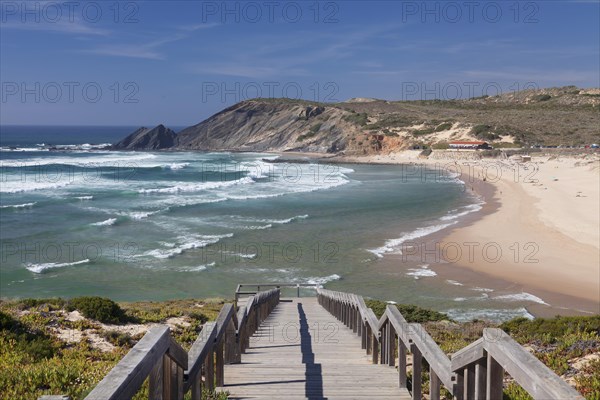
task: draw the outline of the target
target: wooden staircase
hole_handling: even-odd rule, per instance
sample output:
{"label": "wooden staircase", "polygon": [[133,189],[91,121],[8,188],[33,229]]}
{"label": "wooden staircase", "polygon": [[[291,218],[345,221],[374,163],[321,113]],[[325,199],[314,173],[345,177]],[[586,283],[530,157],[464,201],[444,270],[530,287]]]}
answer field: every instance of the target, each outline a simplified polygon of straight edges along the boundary
{"label": "wooden staircase", "polygon": [[226,385],[217,389],[230,392],[230,399],[363,399],[411,399],[409,391],[399,388],[397,371],[382,365],[372,365],[371,358],[361,348],[361,339],[318,304],[317,298],[306,298],[282,300],[251,338],[240,364],[225,365]]}
{"label": "wooden staircase", "polygon": [[[500,329],[484,329],[483,337],[448,357],[420,324],[408,323],[395,306],[388,306],[379,320],[359,295],[312,287],[317,297],[300,297],[302,285],[270,284],[237,285],[235,304],[225,304],[215,322],[206,323],[190,350],[186,352],[172,339],[168,326],[153,327],[88,395],[85,400],[129,400],[148,382],[148,398],[152,400],[182,400],[189,391],[193,400],[202,400],[202,389],[228,391],[230,399],[403,399],[423,400],[423,383],[428,376],[428,399],[435,400],[449,397],[459,400],[502,400],[505,379],[508,375],[535,400],[562,399],[584,400],[581,395]],[[294,286],[298,298],[280,300],[280,288]]]}

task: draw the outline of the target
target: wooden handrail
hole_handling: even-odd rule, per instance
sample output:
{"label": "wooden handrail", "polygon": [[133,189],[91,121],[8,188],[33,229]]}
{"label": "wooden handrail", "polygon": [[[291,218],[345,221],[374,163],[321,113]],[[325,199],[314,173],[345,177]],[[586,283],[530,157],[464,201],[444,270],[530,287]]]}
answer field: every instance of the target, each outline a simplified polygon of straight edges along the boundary
{"label": "wooden handrail", "polygon": [[150,329],[144,336],[87,396],[85,400],[115,400],[130,399],[138,392],[144,381],[149,378],[149,399],[183,400],[184,394],[191,390],[192,400],[201,400],[203,386],[212,391],[216,386],[224,386],[224,364],[241,362],[241,353],[246,349],[249,338],[279,302],[279,288],[256,293],[249,298],[246,305],[236,313],[234,305],[229,303],[223,306],[216,320],[205,324],[189,351],[185,351],[171,336],[169,327],[159,325]]}
{"label": "wooden handrail", "polygon": [[[90,393],[85,400],[106,400],[132,398],[142,385],[144,381],[150,374],[158,363],[162,363],[163,357],[167,354],[172,343],[169,328],[165,326],[157,326],[149,330],[144,336],[129,352],[104,378]],[[180,360],[187,364],[187,356],[184,360]]]}
{"label": "wooden handrail", "polygon": [[[469,398],[480,393],[490,392],[491,396],[495,390],[500,395],[504,370],[524,389],[535,399],[583,399],[583,397],[552,371],[502,330],[494,328],[486,328],[482,338],[454,354],[451,365],[452,370],[464,379],[465,375],[474,377],[475,383],[481,382],[479,386],[475,385],[463,384],[463,398]],[[491,374],[485,371],[495,364],[496,372]],[[497,376],[497,383],[490,380],[495,375]]]}
{"label": "wooden handrail", "polygon": [[445,354],[421,325],[407,322],[397,307],[388,305],[383,315],[377,320],[372,309],[366,306],[363,298],[357,295],[323,289],[317,289],[318,302],[338,319],[362,337],[361,345],[372,358],[373,363],[379,363],[394,366],[398,361],[399,387],[407,388],[407,351],[413,354],[413,372],[411,392],[413,400],[421,399],[421,389],[423,368],[428,365],[430,378],[429,399],[439,400],[441,396],[440,391],[442,384],[458,400],[486,399],[491,400],[501,400],[503,395],[503,384],[505,371],[535,399],[574,399],[583,400],[582,396],[552,371],[500,329],[484,329],[484,337],[453,354],[451,359]]}

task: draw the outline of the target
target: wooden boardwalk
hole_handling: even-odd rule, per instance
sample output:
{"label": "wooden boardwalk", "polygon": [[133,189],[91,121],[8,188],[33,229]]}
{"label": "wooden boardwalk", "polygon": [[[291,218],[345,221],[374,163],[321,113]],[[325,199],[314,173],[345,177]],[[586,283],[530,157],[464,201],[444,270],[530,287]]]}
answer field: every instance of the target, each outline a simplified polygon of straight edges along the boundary
{"label": "wooden boardwalk", "polygon": [[397,370],[392,367],[371,363],[371,358],[361,348],[361,338],[319,305],[316,298],[295,298],[281,301],[250,339],[250,346],[243,355],[241,364],[224,365],[225,385],[216,389],[230,392],[230,399],[386,399],[411,399],[408,390],[399,388]]}

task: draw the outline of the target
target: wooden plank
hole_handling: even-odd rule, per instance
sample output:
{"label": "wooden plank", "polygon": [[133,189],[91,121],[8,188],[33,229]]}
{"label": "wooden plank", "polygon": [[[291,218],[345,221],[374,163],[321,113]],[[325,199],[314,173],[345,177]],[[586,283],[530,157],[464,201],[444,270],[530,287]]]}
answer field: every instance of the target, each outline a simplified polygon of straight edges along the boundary
{"label": "wooden plank", "polygon": [[170,337],[169,328],[165,326],[157,326],[150,329],[144,336],[128,353],[104,378],[90,393],[85,400],[107,400],[129,398],[134,396],[157,363],[167,351],[170,344]]}

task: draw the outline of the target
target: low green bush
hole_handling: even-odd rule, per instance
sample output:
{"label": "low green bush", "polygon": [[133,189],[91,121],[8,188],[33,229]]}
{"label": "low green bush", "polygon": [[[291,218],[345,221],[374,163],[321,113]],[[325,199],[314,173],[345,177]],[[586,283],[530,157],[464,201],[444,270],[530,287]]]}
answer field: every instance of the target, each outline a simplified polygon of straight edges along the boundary
{"label": "low green bush", "polygon": [[[445,314],[432,310],[422,308],[417,306],[411,305],[396,304],[396,306],[401,313],[408,322],[421,323],[432,321],[450,320],[450,318]],[[365,300],[366,306],[373,309],[375,314],[379,319],[383,314],[388,304],[388,303],[378,300]]]}
{"label": "low green bush", "polygon": [[29,356],[30,360],[34,362],[49,358],[53,356],[56,349],[52,340],[42,332],[28,328],[8,314],[0,311],[0,332],[7,342],[11,342],[14,349]]}
{"label": "low green bush", "polygon": [[550,343],[553,342],[569,333],[595,333],[600,336],[600,315],[586,317],[564,317],[558,316],[552,319],[542,318],[538,318],[531,320],[524,318],[517,318],[507,322],[503,323],[500,327],[520,342],[526,342],[531,340],[538,339],[542,336],[547,336]]}
{"label": "low green bush", "polygon": [[452,128],[453,124],[449,122],[446,122],[441,124],[435,128],[435,132],[440,132],[448,130]]}
{"label": "low green bush", "polygon": [[84,296],[71,299],[66,306],[68,311],[78,310],[87,318],[93,319],[105,323],[111,323],[115,324],[128,322],[128,319],[119,305],[110,299],[96,296]]}
{"label": "low green bush", "polygon": [[533,101],[534,100],[538,102],[541,102],[550,100],[553,97],[550,95],[545,94],[541,94],[533,97]]}

